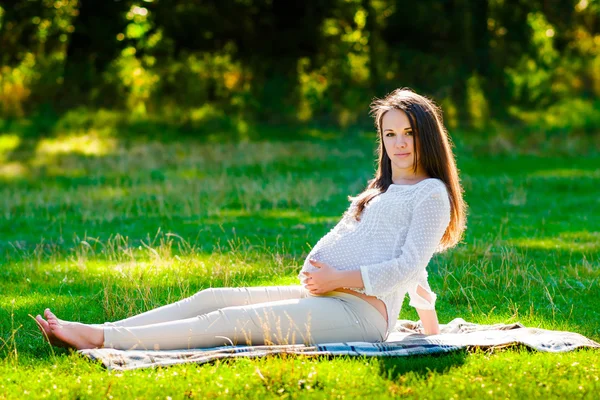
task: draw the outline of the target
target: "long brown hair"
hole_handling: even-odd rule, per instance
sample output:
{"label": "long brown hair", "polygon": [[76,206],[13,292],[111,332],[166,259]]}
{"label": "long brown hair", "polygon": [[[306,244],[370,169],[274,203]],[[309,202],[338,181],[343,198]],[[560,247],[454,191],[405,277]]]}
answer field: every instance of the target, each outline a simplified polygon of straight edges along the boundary
{"label": "long brown hair", "polygon": [[382,99],[375,99],[370,106],[370,114],[374,117],[378,135],[378,167],[374,178],[370,180],[366,189],[356,197],[348,197],[352,201],[357,200],[356,209],[352,216],[358,220],[368,202],[373,198],[386,191],[392,183],[392,170],[391,161],[386,152],[383,141],[382,122],[384,114],[390,110],[395,109],[404,111],[408,117],[415,141],[415,153],[413,169],[417,171],[418,163],[431,178],[437,178],[444,182],[448,191],[451,209],[451,215],[450,222],[440,242],[440,249],[445,249],[456,245],[461,239],[466,226],[466,205],[463,199],[463,189],[461,185],[454,155],[452,149],[453,145],[446,129],[443,124],[441,109],[431,100],[407,88],[401,88],[393,91]]}

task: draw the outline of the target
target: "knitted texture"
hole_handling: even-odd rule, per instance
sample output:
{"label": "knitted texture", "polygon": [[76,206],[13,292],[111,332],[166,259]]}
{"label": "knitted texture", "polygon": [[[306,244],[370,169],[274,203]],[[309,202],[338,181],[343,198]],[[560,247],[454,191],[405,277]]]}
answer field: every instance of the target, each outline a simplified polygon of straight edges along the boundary
{"label": "knitted texture", "polygon": [[[426,268],[434,253],[440,250],[440,241],[450,221],[450,202],[445,184],[439,179],[429,178],[412,185],[390,185],[386,191],[371,199],[362,212],[360,221],[356,221],[351,215],[356,207],[356,200],[352,202],[340,221],[314,245],[297,277],[303,278],[302,272],[319,270],[308,261],[313,259],[327,264],[339,270],[360,270],[365,288],[348,288],[358,292],[377,297],[386,304],[388,319],[388,334],[392,331],[400,312],[404,297],[408,293],[410,297],[410,306],[421,309],[434,309],[436,297],[428,285]],[[417,292],[419,285],[433,297],[431,303],[420,296]]]}

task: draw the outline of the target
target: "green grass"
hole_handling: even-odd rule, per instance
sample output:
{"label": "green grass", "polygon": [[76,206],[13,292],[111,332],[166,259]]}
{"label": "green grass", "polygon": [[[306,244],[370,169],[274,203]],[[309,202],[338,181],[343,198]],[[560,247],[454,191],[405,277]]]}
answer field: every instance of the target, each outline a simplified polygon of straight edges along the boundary
{"label": "green grass", "polygon": [[[255,398],[317,396],[324,397],[403,396],[423,398],[501,397],[506,398],[575,396],[593,398],[600,388],[597,350],[545,355],[518,347],[500,351],[389,359],[284,357],[222,361],[202,366],[190,365],[122,373],[108,372],[79,356],[44,344],[31,317],[51,305],[60,317],[92,323],[116,319],[171,302],[210,286],[297,284],[295,276],[312,245],[336,223],[348,204],[346,196],[358,194],[374,169],[373,141],[360,131],[341,136],[310,134],[278,139],[244,141],[184,138],[177,140],[124,139],[92,128],[44,138],[23,137],[7,131],[0,138],[0,398],[48,397],[57,398],[167,398],[234,396]],[[575,331],[600,341],[600,314],[596,299],[600,298],[600,205],[598,198],[600,156],[591,151],[587,156],[494,154],[459,137],[458,159],[469,207],[468,230],[462,245],[436,256],[429,265],[431,287],[438,293],[438,311],[441,323],[459,317],[478,323],[521,322],[528,326]],[[418,319],[406,302],[400,318]]]}

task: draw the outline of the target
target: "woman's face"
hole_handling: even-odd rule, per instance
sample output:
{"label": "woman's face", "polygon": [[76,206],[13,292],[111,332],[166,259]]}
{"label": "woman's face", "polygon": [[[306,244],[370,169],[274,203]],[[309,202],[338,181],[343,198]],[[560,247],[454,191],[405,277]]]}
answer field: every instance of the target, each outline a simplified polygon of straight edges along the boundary
{"label": "woman's face", "polygon": [[382,122],[382,130],[384,147],[387,154],[391,161],[393,177],[410,176],[415,174],[414,168],[415,152],[415,140],[407,114],[401,110],[393,109],[388,111],[383,115]]}

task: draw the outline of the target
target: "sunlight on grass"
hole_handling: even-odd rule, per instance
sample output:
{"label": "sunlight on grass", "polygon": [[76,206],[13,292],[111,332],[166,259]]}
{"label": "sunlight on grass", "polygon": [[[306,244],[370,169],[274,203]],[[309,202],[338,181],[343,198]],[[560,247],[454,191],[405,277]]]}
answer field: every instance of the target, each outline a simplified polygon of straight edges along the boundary
{"label": "sunlight on grass", "polygon": [[583,231],[579,232],[571,232],[561,233],[556,237],[534,238],[519,238],[507,240],[506,243],[512,245],[524,248],[538,249],[543,250],[561,250],[587,252],[596,252],[600,251],[600,232],[592,232]]}
{"label": "sunlight on grass", "polygon": [[0,165],[0,177],[9,180],[20,178],[27,176],[29,171],[27,167],[20,162],[10,162],[5,164]]}
{"label": "sunlight on grass", "polygon": [[277,209],[271,210],[265,210],[263,213],[264,216],[270,218],[300,218],[304,219],[309,217],[308,213],[299,210]]}
{"label": "sunlight on grass", "polygon": [[51,305],[64,304],[74,300],[68,294],[51,294],[45,295],[37,293],[27,294],[19,293],[21,294],[4,295],[0,295],[0,309],[1,309],[7,312],[22,310],[32,313],[39,313],[43,311],[42,307],[46,307]]}
{"label": "sunlight on grass", "polygon": [[0,137],[0,178],[11,180],[23,177],[28,174],[28,169],[24,164],[19,161],[6,161],[9,154],[20,146],[21,142],[21,138],[14,134],[2,134]]}
{"label": "sunlight on grass", "polygon": [[334,140],[339,138],[340,134],[338,131],[333,130],[329,131],[324,131],[326,130],[311,128],[313,129],[306,129],[305,132],[307,136],[312,137],[319,139],[326,140]]}
{"label": "sunlight on grass", "polygon": [[[282,219],[278,225],[284,229],[301,230],[306,229],[309,225],[318,224],[318,225],[325,224],[333,226],[341,219],[341,216],[327,217],[329,216],[310,216],[306,213],[299,212],[280,215],[276,212],[270,212],[266,210],[250,212],[243,210],[239,210],[238,212],[230,213],[227,212],[223,213],[219,211],[217,216],[202,219],[199,223],[207,225],[221,225],[225,222],[235,224],[236,222],[240,224],[244,223],[260,224],[262,227],[265,221]],[[228,220],[224,219],[227,216],[233,219]],[[248,222],[243,222],[242,218],[244,218]],[[288,219],[294,222],[285,221]],[[240,218],[236,221],[235,218]],[[298,221],[295,224],[294,220]]]}
{"label": "sunlight on grass", "polygon": [[181,169],[176,172],[176,176],[183,179],[203,179],[208,177],[206,173],[206,172],[200,170],[195,168],[191,168],[193,169]]}
{"label": "sunlight on grass", "polygon": [[528,175],[529,177],[558,178],[600,178],[600,169],[593,170],[571,169],[553,169],[549,170],[542,170],[533,172]]}
{"label": "sunlight on grass", "polygon": [[198,278],[205,280],[237,279],[258,274],[266,269],[265,263],[250,262],[244,259],[245,254],[238,257],[228,255],[214,254],[207,255],[197,254],[192,256],[162,255],[156,250],[152,249],[154,259],[150,261],[144,261],[138,260],[118,263],[106,262],[102,263],[102,274],[121,278],[120,285],[137,284],[141,279],[149,282],[160,283],[163,278],[169,278],[174,277],[177,281],[184,277],[191,278]]}
{"label": "sunlight on grass", "polygon": [[0,134],[0,162],[2,162],[6,159],[6,155],[19,146],[21,142],[21,138],[17,135],[13,134]]}
{"label": "sunlight on grass", "polygon": [[215,214],[214,215],[216,216],[221,217],[245,217],[257,214],[253,213],[248,210],[244,209],[219,209],[221,210],[217,210],[213,213],[209,213],[209,215]]}
{"label": "sunlight on grass", "polygon": [[89,156],[102,156],[112,153],[117,148],[117,139],[110,137],[105,133],[98,134],[98,131],[92,129],[87,134],[61,136],[54,138],[41,139],[37,146],[36,151],[36,156],[53,155],[57,155],[74,153]]}
{"label": "sunlight on grass", "polygon": [[284,219],[290,219],[294,218],[299,219],[306,219],[310,218],[310,214],[301,210],[281,209],[262,210],[257,212],[251,212],[245,209],[220,209],[215,214],[216,216],[225,217],[246,217],[261,218]]}
{"label": "sunlight on grass", "polygon": [[88,282],[103,283],[108,279],[125,286],[146,283],[150,286],[163,286],[165,278],[177,284],[191,279],[209,286],[214,279],[220,285],[225,281],[232,283],[242,280],[247,283],[256,278],[276,272],[281,275],[289,275],[297,266],[280,248],[251,244],[249,240],[235,237],[224,242],[217,241],[212,252],[201,251],[195,245],[172,233],[163,234],[159,232],[154,238],[149,238],[140,241],[140,246],[133,243],[129,238],[117,235],[104,242],[88,237],[78,240],[71,252],[60,257],[61,261],[49,259],[42,254],[23,254],[21,260],[13,264],[5,276],[15,282],[12,287],[14,293],[21,293],[28,289],[28,282],[40,280],[49,280],[59,287],[67,287]]}

